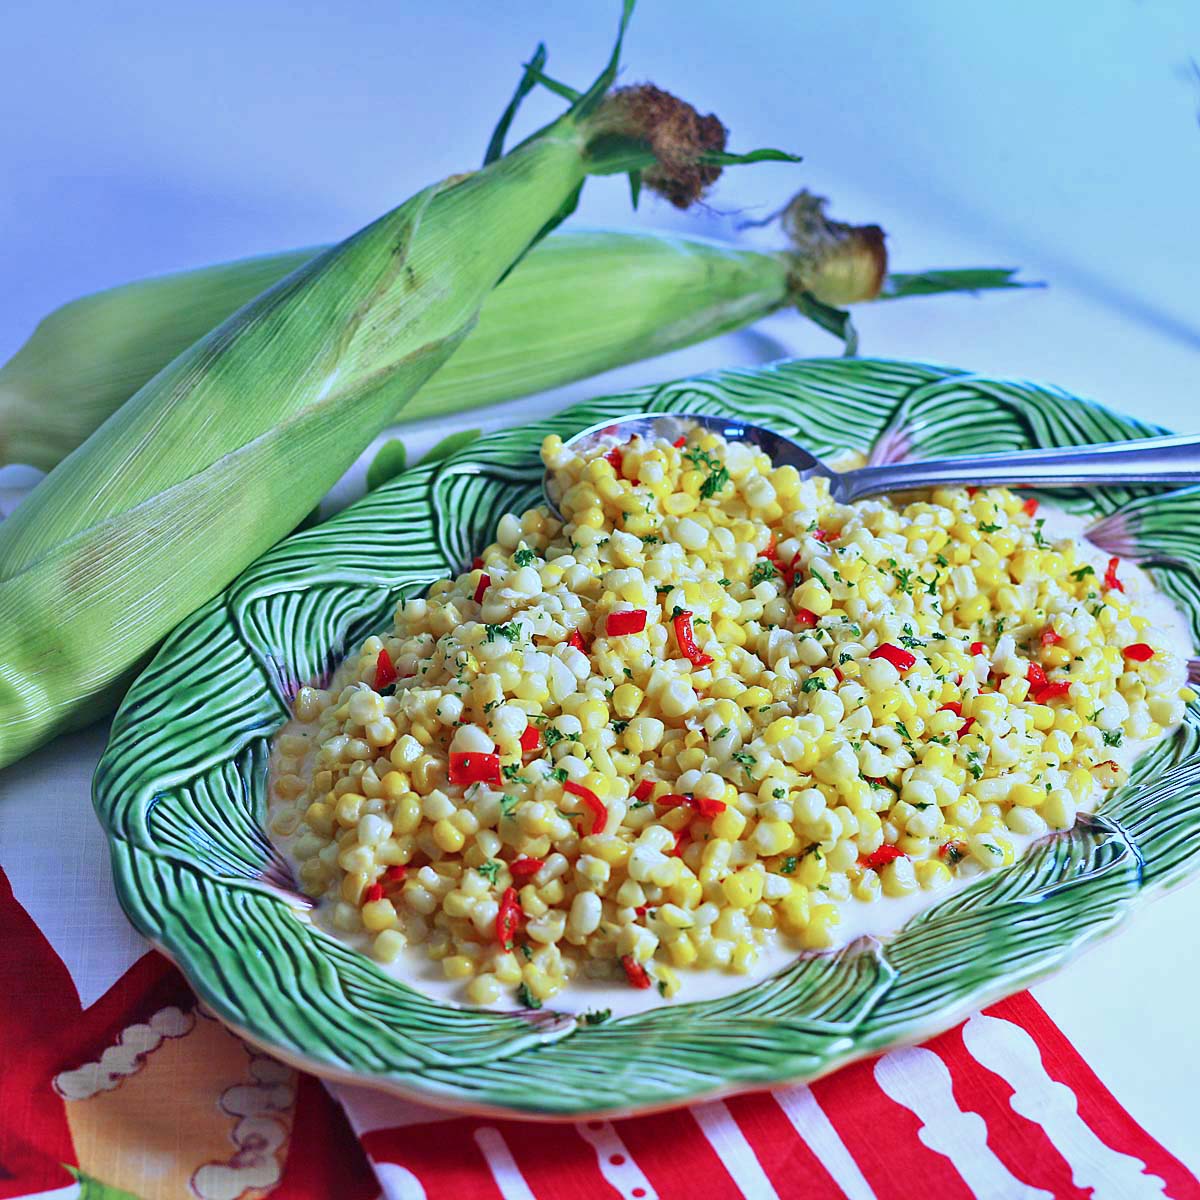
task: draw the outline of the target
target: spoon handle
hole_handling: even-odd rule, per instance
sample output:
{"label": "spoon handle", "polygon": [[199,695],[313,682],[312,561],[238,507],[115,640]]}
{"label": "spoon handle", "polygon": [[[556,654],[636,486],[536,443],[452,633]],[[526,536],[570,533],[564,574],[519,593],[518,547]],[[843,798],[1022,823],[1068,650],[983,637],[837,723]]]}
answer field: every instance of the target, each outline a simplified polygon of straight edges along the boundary
{"label": "spoon handle", "polygon": [[862,468],[834,476],[833,486],[838,499],[845,502],[883,493],[948,485],[1026,485],[1042,487],[1058,487],[1135,482],[1169,485],[1200,483],[1200,435],[1176,435],[1125,442],[918,461]]}

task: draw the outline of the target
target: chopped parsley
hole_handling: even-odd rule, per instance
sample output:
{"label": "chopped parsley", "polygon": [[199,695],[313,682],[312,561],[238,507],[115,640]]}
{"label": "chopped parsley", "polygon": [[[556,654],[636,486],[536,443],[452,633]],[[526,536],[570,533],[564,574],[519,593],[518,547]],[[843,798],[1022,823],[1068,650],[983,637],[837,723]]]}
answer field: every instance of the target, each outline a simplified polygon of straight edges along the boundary
{"label": "chopped parsley", "polygon": [[902,593],[907,594],[911,594],[911,586],[912,569],[905,568],[893,570],[893,574]]}
{"label": "chopped parsley", "polygon": [[1114,747],[1122,745],[1123,739],[1123,732],[1118,729],[1116,730],[1104,731],[1102,737],[1105,745]]}
{"label": "chopped parsley", "polygon": [[1046,548],[1048,545],[1043,535],[1043,530],[1045,523],[1045,518],[1040,518],[1035,521],[1033,533],[1035,544],[1040,548]]}
{"label": "chopped parsley", "polygon": [[514,561],[518,567],[524,567],[532,565],[536,560],[536,553],[528,548],[519,548],[514,555]]}
{"label": "chopped parsley", "polygon": [[789,875],[795,871],[798,861],[797,857],[793,855],[789,855],[785,859],[780,868],[780,874]]}
{"label": "chopped parsley", "polygon": [[786,788],[781,787],[773,789],[772,794],[775,799],[782,799],[786,797]]}
{"label": "chopped parsley", "polygon": [[514,621],[504,625],[498,624],[491,624],[485,625],[485,638],[487,642],[494,642],[502,637],[514,643],[520,639],[520,628]]}
{"label": "chopped parsley", "polygon": [[1095,574],[1094,568],[1090,565],[1087,564],[1071,571],[1070,574],[1076,581],[1082,582],[1085,577]]}
{"label": "chopped parsley", "polygon": [[773,563],[766,559],[758,559],[755,564],[750,574],[749,583],[752,588],[760,584],[775,578],[777,572]]}
{"label": "chopped parsley", "polygon": [[562,783],[567,781],[568,775],[565,768],[555,767],[550,770],[548,777],[553,779],[558,782]]}
{"label": "chopped parsley", "polygon": [[911,735],[903,721],[897,720],[895,723],[895,727],[904,741],[912,741]]}
{"label": "chopped parsley", "polygon": [[989,534],[999,532],[1002,527],[998,524],[982,522],[978,526],[980,531]]}
{"label": "chopped parsley", "polygon": [[520,948],[526,960],[532,960],[533,954],[532,948],[526,943],[521,943]]}
{"label": "chopped parsley", "polygon": [[827,690],[825,681],[818,676],[813,675],[804,680],[801,686],[801,690],[806,693]]}
{"label": "chopped parsley", "polygon": [[935,560],[940,566],[945,567],[949,566],[949,561],[944,554],[938,552],[935,557]]}
{"label": "chopped parsley", "polygon": [[898,638],[901,645],[909,649],[913,649],[925,646],[926,642],[921,639],[906,633]]}
{"label": "chopped parsley", "polygon": [[501,799],[500,804],[502,816],[511,816],[514,808],[519,802],[517,797],[505,794]]}
{"label": "chopped parsley", "polygon": [[477,872],[488,880],[491,884],[495,885],[498,873],[502,865],[501,861],[495,860],[489,860],[482,864],[476,868]]}
{"label": "chopped parsley", "polygon": [[714,736],[714,740],[719,740],[730,735],[732,729],[728,726],[722,726]]}
{"label": "chopped parsley", "polygon": [[614,720],[610,722],[610,726],[616,734],[620,735],[625,732],[629,724],[629,720]]}
{"label": "chopped parsley", "polygon": [[543,742],[546,748],[550,748],[562,741],[567,739],[567,735],[553,725],[546,725],[542,731]]}
{"label": "chopped parsley", "polygon": [[730,480],[729,474],[726,468],[720,467],[709,475],[701,485],[699,494],[702,499],[708,499],[713,497],[723,490]]}
{"label": "chopped parsley", "polygon": [[529,784],[530,780],[520,774],[520,764],[516,763],[502,765],[501,771],[506,781],[521,784]]}
{"label": "chopped parsley", "polygon": [[719,586],[727,587],[731,586],[732,581],[726,577],[722,577],[718,582]]}
{"label": "chopped parsley", "polygon": [[645,544],[652,544],[659,543],[662,539],[656,534],[652,534],[648,535],[642,535],[640,540]]}
{"label": "chopped parsley", "polygon": [[661,996],[666,997],[667,987],[667,981],[664,979],[659,979],[656,986]]}
{"label": "chopped parsley", "polygon": [[592,1026],[598,1025],[607,1021],[611,1018],[611,1009],[605,1009],[601,1010],[590,1010],[582,1014],[582,1019],[585,1025]]}

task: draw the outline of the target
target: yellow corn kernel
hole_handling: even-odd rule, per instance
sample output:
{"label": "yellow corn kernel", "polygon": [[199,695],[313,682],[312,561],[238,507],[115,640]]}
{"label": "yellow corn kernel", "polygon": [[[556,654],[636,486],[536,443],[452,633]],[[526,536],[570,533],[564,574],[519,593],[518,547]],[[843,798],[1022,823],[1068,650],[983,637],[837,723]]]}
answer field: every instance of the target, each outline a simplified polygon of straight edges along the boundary
{"label": "yellow corn kernel", "polygon": [[1071,662],[1072,656],[1069,650],[1061,645],[1052,645],[1044,648],[1041,655],[1043,665],[1048,668],[1065,667]]}
{"label": "yellow corn kernel", "polygon": [[832,607],[832,599],[828,591],[815,579],[808,579],[793,592],[793,602],[796,608],[805,608],[820,617],[829,613]]}
{"label": "yellow corn kernel", "polygon": [[762,897],[764,878],[762,871],[749,868],[743,868],[731,874],[721,881],[721,890],[728,904],[733,908],[744,909],[758,903]]}
{"label": "yellow corn kernel", "polygon": [[467,988],[466,996],[470,1003],[482,1006],[486,1006],[494,1003],[500,999],[502,992],[499,981],[494,975],[486,974],[481,974],[472,979]]}
{"label": "yellow corn kernel", "polygon": [[777,744],[787,738],[794,736],[796,732],[796,723],[794,718],[785,716],[776,719],[771,722],[763,733],[764,740],[769,744]]}
{"label": "yellow corn kernel", "polygon": [[1009,803],[1023,807],[1037,807],[1044,803],[1046,796],[1045,790],[1026,783],[1021,783],[1012,787],[1008,796]]}
{"label": "yellow corn kernel", "polygon": [[919,886],[926,890],[936,890],[951,882],[953,877],[951,872],[945,864],[934,859],[925,859],[915,864],[914,873]]}
{"label": "yellow corn kernel", "polygon": [[394,927],[397,923],[397,915],[391,900],[384,898],[362,906],[361,918],[364,928],[371,932],[380,932]]}
{"label": "yellow corn kernel", "polygon": [[753,832],[752,843],[761,856],[769,857],[783,853],[793,848],[796,842],[796,837],[790,825],[786,821],[779,820],[775,821],[760,821]]}
{"label": "yellow corn kernel", "polygon": [[824,949],[830,947],[835,939],[835,930],[841,919],[838,909],[833,904],[817,904],[811,908],[808,919],[801,932],[801,942],[808,949]]}
{"label": "yellow corn kernel", "polygon": [[956,618],[963,624],[973,624],[979,622],[991,612],[991,602],[984,593],[979,593],[969,599],[960,602],[955,609]]}
{"label": "yellow corn kernel", "polygon": [[734,807],[728,805],[712,822],[712,831],[714,836],[731,842],[736,841],[746,827],[746,817]]}
{"label": "yellow corn kernel", "polygon": [[674,964],[678,966],[689,966],[696,962],[697,952],[695,944],[687,934],[680,934],[679,936],[671,939],[666,943],[667,950]]}
{"label": "yellow corn kernel", "polygon": [[669,999],[678,994],[681,985],[678,975],[670,966],[660,963],[656,965],[655,973],[660,994]]}
{"label": "yellow corn kernel", "polygon": [[1055,710],[1048,705],[1034,704],[1028,709],[1034,728],[1040,731],[1047,731],[1054,727],[1056,717]]}
{"label": "yellow corn kernel", "polygon": [[387,929],[377,935],[372,944],[372,953],[378,961],[386,963],[393,962],[401,955],[407,944],[405,937],[398,929]]}
{"label": "yellow corn kernel", "polygon": [[643,690],[631,683],[624,683],[616,688],[612,697],[612,704],[620,718],[629,719],[636,715],[641,705],[644,695]]}
{"label": "yellow corn kernel", "polygon": [[453,980],[467,979],[475,974],[475,965],[472,959],[464,955],[451,955],[442,959],[442,967],[445,978]]}
{"label": "yellow corn kernel", "polygon": [[465,834],[449,819],[442,819],[435,823],[432,834],[434,842],[443,852],[454,853],[461,851],[465,843]]}

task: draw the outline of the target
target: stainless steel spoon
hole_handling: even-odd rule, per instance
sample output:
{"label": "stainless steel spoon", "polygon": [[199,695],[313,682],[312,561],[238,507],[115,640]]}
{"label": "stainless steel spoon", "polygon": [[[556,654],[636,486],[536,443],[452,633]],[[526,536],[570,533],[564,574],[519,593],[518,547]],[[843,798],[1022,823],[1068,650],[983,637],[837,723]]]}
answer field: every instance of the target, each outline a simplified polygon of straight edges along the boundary
{"label": "stainless steel spoon", "polygon": [[[702,414],[644,413],[597,424],[575,434],[565,445],[581,451],[595,444],[622,444],[637,434],[645,438],[663,437],[673,441],[699,425],[729,440],[750,443],[768,454],[776,466],[792,465],[804,479],[821,476],[828,480],[832,499],[845,504],[867,496],[947,485],[1027,485],[1047,488],[1136,482],[1174,486],[1200,482],[1200,435],[1177,435],[1132,441],[906,462],[837,472],[788,437],[739,419]],[[543,475],[543,493],[550,510],[558,516],[550,470]]]}

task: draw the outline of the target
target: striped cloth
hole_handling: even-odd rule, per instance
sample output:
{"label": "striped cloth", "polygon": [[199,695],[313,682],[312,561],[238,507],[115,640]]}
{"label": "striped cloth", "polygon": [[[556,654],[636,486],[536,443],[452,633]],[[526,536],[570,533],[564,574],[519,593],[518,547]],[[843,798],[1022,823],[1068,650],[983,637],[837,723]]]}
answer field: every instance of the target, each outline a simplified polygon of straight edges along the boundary
{"label": "striped cloth", "polygon": [[720,1100],[639,1118],[554,1124],[458,1116],[358,1088],[325,1088],[240,1042],[201,1009],[179,973],[156,952],[143,952],[103,993],[86,1002],[70,968],[0,874],[0,1198],[203,1200],[465,1200],[572,1200],[595,1197],[653,1200],[909,1197],[1070,1198],[1200,1200],[1200,1182],[1129,1115],[1027,992],[1004,1001],[922,1047],[899,1049],[807,1085]]}

